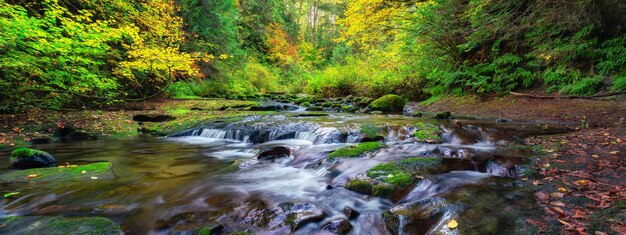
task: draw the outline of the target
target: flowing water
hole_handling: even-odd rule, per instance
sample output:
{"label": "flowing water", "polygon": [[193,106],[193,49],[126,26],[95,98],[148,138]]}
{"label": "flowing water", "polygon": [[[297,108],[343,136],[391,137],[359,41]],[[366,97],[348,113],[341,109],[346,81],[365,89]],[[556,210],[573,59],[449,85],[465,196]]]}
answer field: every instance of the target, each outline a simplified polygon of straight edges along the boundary
{"label": "flowing water", "polygon": [[[343,210],[347,206],[359,212],[359,216],[350,220],[352,234],[420,234],[427,233],[470,234],[500,233],[521,230],[519,219],[537,212],[527,182],[521,179],[533,153],[527,149],[513,147],[526,136],[559,133],[565,130],[527,123],[497,123],[493,120],[460,120],[463,126],[454,128],[450,121],[392,115],[380,116],[332,113],[321,117],[299,117],[291,115],[253,116],[234,123],[217,122],[162,138],[150,137],[48,144],[35,147],[52,153],[60,163],[83,164],[106,161],[113,164],[114,179],[72,182],[18,183],[2,183],[1,193],[20,191],[18,198],[0,200],[0,218],[10,216],[69,216],[74,217],[97,216],[106,217],[121,224],[125,232],[131,234],[190,234],[202,227],[221,223],[226,231],[248,231],[255,234],[308,234],[323,233],[322,227],[329,222],[345,217]],[[421,180],[389,198],[373,197],[348,190],[343,187],[348,180],[361,176],[369,169],[381,163],[392,162],[414,156],[435,156],[443,159],[437,172],[419,176]],[[332,151],[362,141],[361,126],[381,126],[386,147],[361,158],[330,160],[325,157]],[[439,144],[418,143],[414,138],[415,122],[432,123],[441,128],[444,142]],[[274,146],[287,146],[292,150],[289,156],[269,160],[259,160],[256,155]],[[456,230],[450,230],[444,225],[452,217],[465,224]],[[10,171],[7,156],[0,159],[0,174]]]}

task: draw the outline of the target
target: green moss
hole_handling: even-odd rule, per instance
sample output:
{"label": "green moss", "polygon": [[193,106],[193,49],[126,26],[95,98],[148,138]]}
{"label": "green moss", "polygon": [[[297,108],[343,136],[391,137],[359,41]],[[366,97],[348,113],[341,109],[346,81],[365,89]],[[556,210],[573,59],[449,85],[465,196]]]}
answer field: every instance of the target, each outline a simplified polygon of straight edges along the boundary
{"label": "green moss", "polygon": [[13,222],[14,222],[20,219],[20,217],[18,216],[9,216],[4,218],[3,219],[3,223],[7,224]]}
{"label": "green moss", "polygon": [[371,169],[367,173],[368,177],[382,181],[402,188],[408,186],[413,183],[413,177],[408,173],[399,167],[395,165],[388,163],[384,163],[378,165]]}
{"label": "green moss", "polygon": [[362,125],[360,128],[360,132],[363,134],[365,134],[365,137],[373,138],[378,136],[382,136],[382,130],[384,130],[380,127],[379,127],[372,125]]}
{"label": "green moss", "polygon": [[311,105],[310,104],[309,102],[304,102],[300,104],[299,105],[307,107]]}
{"label": "green moss", "polygon": [[407,101],[402,97],[397,95],[391,94],[378,98],[371,103],[369,104],[369,108],[376,111],[393,112],[402,112],[403,108],[405,105]]}
{"label": "green moss", "polygon": [[440,135],[442,133],[440,129],[436,126],[432,124],[427,124],[420,122],[415,125],[418,129],[414,134],[416,140],[421,142],[434,143],[439,143],[443,141]]}
{"label": "green moss", "polygon": [[[55,181],[78,180],[92,180],[91,177],[97,177],[100,179],[113,177],[111,170],[112,164],[107,162],[102,162],[100,163],[95,163],[81,166],[71,167],[34,168],[36,169],[16,170],[10,171],[4,174],[0,175],[0,182],[23,182],[46,181],[50,181],[55,180]],[[29,175],[38,175],[34,178],[28,178]],[[85,171],[85,173],[81,172]]]}
{"label": "green moss", "polygon": [[10,158],[11,162],[13,159],[20,158],[28,158],[33,156],[34,155],[41,153],[43,151],[26,148],[17,148],[19,149],[15,149],[11,155]]}
{"label": "green moss", "polygon": [[321,106],[312,106],[314,107],[310,107],[306,108],[306,111],[322,111],[325,109]]}
{"label": "green moss", "polygon": [[322,103],[322,105],[320,106],[325,107],[331,107],[333,104],[332,103],[327,101],[327,102]]}
{"label": "green moss", "polygon": [[435,114],[434,118],[437,119],[447,119],[451,117],[451,113],[449,112],[440,112],[436,114]]}
{"label": "green moss", "polygon": [[350,190],[370,195],[372,192],[372,184],[370,181],[361,179],[355,179],[348,182],[345,187]]}
{"label": "green moss", "polygon": [[332,158],[339,157],[343,157],[352,158],[361,157],[365,152],[369,152],[377,150],[386,146],[386,145],[383,144],[378,142],[364,142],[356,145],[350,146],[349,146],[336,150],[328,155],[328,156]]}
{"label": "green moss", "polygon": [[387,197],[393,193],[396,189],[395,185],[384,183],[381,184],[378,184],[373,186],[372,189],[372,195],[375,196],[383,197]]}
{"label": "green moss", "polygon": [[63,218],[57,218],[51,221],[49,226],[51,231],[62,234],[119,234],[121,230],[119,225],[108,219],[100,217],[92,217],[90,218],[71,219]]}

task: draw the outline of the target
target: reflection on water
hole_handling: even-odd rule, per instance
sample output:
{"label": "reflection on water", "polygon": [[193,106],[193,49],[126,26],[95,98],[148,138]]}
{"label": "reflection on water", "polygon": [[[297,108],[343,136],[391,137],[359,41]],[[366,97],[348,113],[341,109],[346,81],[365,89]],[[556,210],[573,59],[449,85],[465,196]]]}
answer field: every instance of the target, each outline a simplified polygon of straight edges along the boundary
{"label": "reflection on water", "polygon": [[[398,116],[374,117],[366,115],[334,114],[326,117],[293,117],[249,118],[245,121],[236,123],[218,123],[173,135],[167,138],[141,137],[119,140],[106,140],[48,144],[35,147],[52,153],[60,163],[83,164],[106,161],[112,163],[115,179],[77,182],[3,183],[0,193],[19,191],[19,196],[13,199],[0,200],[0,218],[15,215],[103,216],[120,223],[128,234],[187,232],[218,221],[233,231],[246,230],[256,233],[294,232],[301,234],[319,233],[322,225],[334,219],[344,217],[343,208],[347,206],[360,212],[360,216],[350,221],[353,234],[388,234],[390,222],[383,219],[382,213],[399,205],[436,197],[459,201],[457,193],[467,187],[483,186],[495,176],[515,177],[528,152],[510,151],[503,147],[529,135],[555,133],[563,130],[539,128],[516,123],[497,124],[492,121],[464,121],[464,128],[450,128],[447,121],[420,119],[444,127],[443,144],[423,144],[413,140],[414,124],[418,119]],[[380,163],[394,161],[416,156],[437,156],[445,159],[446,170],[438,175],[427,176],[411,188],[403,198],[398,201],[364,195],[344,189],[345,182],[360,175]],[[359,125],[383,125],[382,134],[388,147],[365,158],[345,159],[338,161],[326,161],[326,155],[336,149],[352,144],[359,139]],[[289,146],[292,151],[290,157],[270,162],[254,159],[258,153],[274,146]],[[398,215],[401,230],[407,233],[416,233],[409,224],[421,224]],[[272,229],[288,223],[288,219],[280,220],[281,216],[304,221],[292,230]],[[7,156],[0,159],[0,174],[10,171]],[[446,219],[441,219],[430,223],[431,231]],[[309,209],[295,210],[298,204]],[[456,215],[448,210],[448,217]]]}

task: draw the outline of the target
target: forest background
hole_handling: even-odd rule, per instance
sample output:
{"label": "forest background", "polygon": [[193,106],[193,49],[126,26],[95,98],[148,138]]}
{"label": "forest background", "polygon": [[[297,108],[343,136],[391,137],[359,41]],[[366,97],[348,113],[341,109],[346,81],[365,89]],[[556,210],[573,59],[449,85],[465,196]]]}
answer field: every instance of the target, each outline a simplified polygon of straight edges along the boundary
{"label": "forest background", "polygon": [[263,94],[282,92],[294,94],[305,93],[323,97],[366,96],[374,98],[393,93],[415,101],[433,102],[446,95],[499,94],[531,88],[566,94],[591,95],[597,92],[626,91],[626,2],[618,0],[428,0],[218,0],[46,0],[40,1],[0,0],[0,113],[14,113],[34,108],[51,109],[99,107],[125,101],[167,96],[176,98],[207,97],[252,100],[263,98]]}

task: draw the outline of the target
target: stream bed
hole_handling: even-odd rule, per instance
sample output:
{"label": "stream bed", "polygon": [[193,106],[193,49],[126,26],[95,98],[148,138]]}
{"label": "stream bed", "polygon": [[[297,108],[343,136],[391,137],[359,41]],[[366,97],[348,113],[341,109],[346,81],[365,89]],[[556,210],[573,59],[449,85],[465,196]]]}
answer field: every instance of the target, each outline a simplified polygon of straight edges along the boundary
{"label": "stream bed", "polygon": [[[0,193],[21,192],[15,197],[0,199],[0,221],[18,217],[23,223],[0,229],[0,234],[29,234],[35,220],[48,217],[104,217],[118,223],[126,234],[188,234],[244,232],[258,234],[492,234],[534,233],[524,220],[539,212],[534,201],[532,183],[525,179],[534,171],[528,166],[539,154],[534,150],[520,145],[527,136],[563,133],[567,129],[551,128],[533,123],[502,122],[467,119],[441,120],[390,115],[374,115],[333,113],[308,115],[304,112],[262,116],[252,116],[236,122],[216,122],[164,137],[143,136],[117,140],[103,140],[48,144],[33,146],[55,155],[59,165],[82,165],[98,162],[112,163],[112,178],[31,182],[0,182]],[[410,176],[408,183],[395,186],[379,196],[346,186],[356,179],[386,186],[404,172]],[[335,150],[357,145],[363,142],[381,142],[384,147],[365,152],[358,157],[328,157]],[[425,125],[435,127],[437,138],[425,141],[415,136]],[[378,174],[370,169],[379,166],[397,166],[401,173]],[[0,175],[17,170],[9,169],[9,157],[1,157],[0,162]],[[448,223],[453,219],[459,222],[458,228],[449,228]],[[435,163],[423,168],[421,157]]]}

